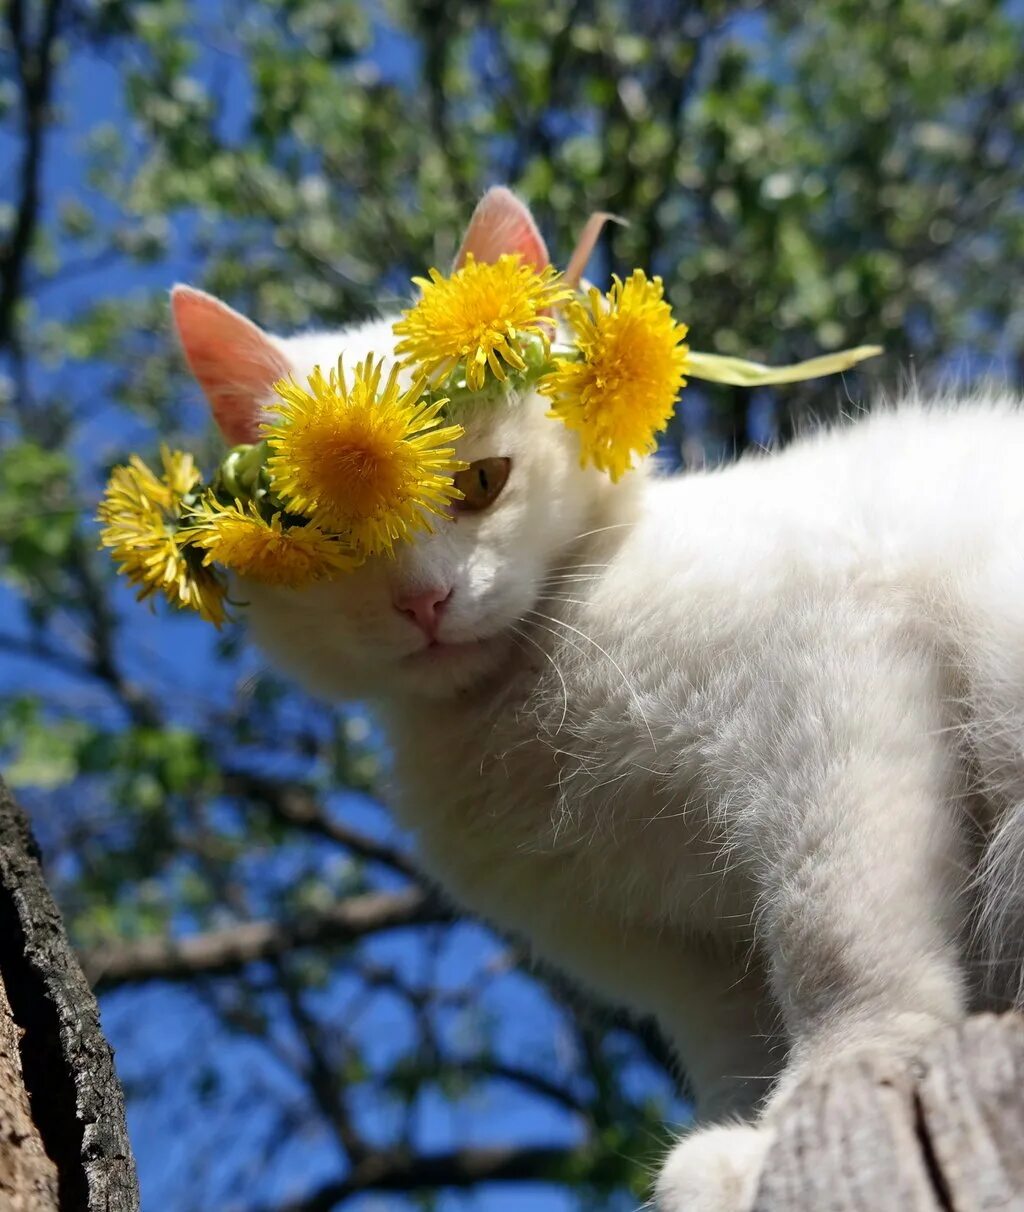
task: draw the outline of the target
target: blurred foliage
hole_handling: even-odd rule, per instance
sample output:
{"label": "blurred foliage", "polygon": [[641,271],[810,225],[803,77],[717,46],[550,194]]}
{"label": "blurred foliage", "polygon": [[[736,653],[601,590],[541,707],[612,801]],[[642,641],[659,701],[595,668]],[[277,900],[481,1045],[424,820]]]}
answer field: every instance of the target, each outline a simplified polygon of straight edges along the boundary
{"label": "blurred foliage", "polygon": [[[590,271],[596,280],[641,264],[661,273],[696,347],[780,361],[874,340],[889,354],[844,385],[814,384],[755,401],[783,439],[802,411],[827,412],[913,373],[921,380],[1024,374],[1024,30],[1020,5],[1007,0],[820,0],[801,3],[452,0],[373,5],[347,0],[5,0],[0,31],[0,146],[7,164],[0,210],[0,542],[6,588],[1,626],[0,745],[8,776],[31,798],[70,925],[89,958],[136,939],[313,920],[349,899],[418,885],[414,864],[373,801],[380,756],[372,726],[357,709],[328,714],[255,666],[235,631],[214,639],[187,620],[149,617],[113,586],[88,517],[105,470],[126,451],[185,433],[189,445],[214,443],[168,332],[166,289],[178,277],[215,291],[273,331],[344,324],[405,297],[410,273],[450,261],[473,203],[487,183],[511,182],[531,201],[557,261],[564,263],[587,214],[602,208],[629,220],[607,229]],[[671,1092],[658,1042],[643,1027],[610,1019],[558,985],[534,996],[554,1023],[530,1052],[512,1055],[517,949],[455,925],[411,921],[396,951],[375,937],[317,942],[205,974],[181,975],[195,1025],[180,1063],[162,1066],[143,1041],[133,977],[94,967],[111,1009],[128,1006],[121,1057],[140,1122],[162,1101],[199,1125],[189,1138],[194,1187],[143,1155],[149,1202],[162,1208],[272,1207],[278,1195],[349,1198],[371,1156],[414,1191],[461,1184],[455,1170],[416,1171],[439,1107],[489,1106],[494,1136],[520,1152],[518,1177],[571,1185],[580,1204],[630,1203],[641,1193]],[[688,458],[744,447],[753,435],[746,393],[709,389],[707,426],[675,425],[669,441]],[[501,1118],[512,1091],[544,1118],[547,1146]],[[377,1022],[399,1022],[385,1056],[373,1041]],[[440,975],[456,956],[459,981]]]}

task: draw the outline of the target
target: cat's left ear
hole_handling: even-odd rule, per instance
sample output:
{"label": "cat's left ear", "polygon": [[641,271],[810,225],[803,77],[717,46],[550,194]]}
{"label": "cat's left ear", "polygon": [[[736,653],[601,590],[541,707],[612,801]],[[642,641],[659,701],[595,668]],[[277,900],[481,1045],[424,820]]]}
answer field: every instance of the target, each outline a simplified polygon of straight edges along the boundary
{"label": "cat's left ear", "polygon": [[475,209],[465,236],[455,260],[455,269],[461,268],[470,253],[478,262],[493,263],[503,254],[520,254],[524,263],[539,271],[550,265],[548,251],[527,206],[505,187],[495,187],[488,190]]}
{"label": "cat's left ear", "polygon": [[171,293],[171,310],[183,351],[189,366],[208,399],[217,424],[229,446],[259,442],[265,405],[275,382],[288,376],[291,368],[282,351],[274,340],[254,323],[212,295],[184,285],[176,285]]}

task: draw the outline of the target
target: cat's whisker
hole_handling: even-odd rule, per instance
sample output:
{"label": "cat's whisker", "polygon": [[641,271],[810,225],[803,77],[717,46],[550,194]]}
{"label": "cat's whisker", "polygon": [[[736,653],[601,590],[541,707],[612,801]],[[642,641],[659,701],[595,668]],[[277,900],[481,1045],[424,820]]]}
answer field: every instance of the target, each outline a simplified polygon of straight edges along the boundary
{"label": "cat's whisker", "polygon": [[582,581],[580,582],[593,581],[601,580],[601,575],[594,573],[580,573],[569,571],[549,575],[541,579],[538,583],[543,584]]}
{"label": "cat's whisker", "polygon": [[657,745],[639,696],[621,667],[606,649],[584,632],[570,624],[553,616],[547,615],[542,612],[531,609],[525,613],[532,615],[570,631],[579,636],[598,650],[606,658],[622,679],[624,685],[632,697],[638,712],[648,734],[653,749],[657,752]]}
{"label": "cat's whisker", "polygon": [[588,593],[588,582],[566,581],[564,582],[556,582],[546,585],[538,586],[537,591],[538,599],[546,597],[550,594],[559,591],[564,591],[572,593]]}
{"label": "cat's whisker", "polygon": [[541,579],[541,582],[552,581],[557,581],[563,579],[584,579],[593,581],[600,580],[603,574],[599,573],[590,573],[569,569],[567,570],[551,573]]}
{"label": "cat's whisker", "polygon": [[564,604],[585,606],[590,603],[585,599],[571,598],[554,594],[546,593],[542,595],[544,602],[566,603]]}
{"label": "cat's whisker", "polygon": [[576,542],[586,538],[612,530],[632,527],[637,524],[633,521],[620,523],[612,524],[577,534],[571,542]]}
{"label": "cat's whisker", "polygon": [[601,579],[600,574],[586,573],[578,573],[566,572],[552,575],[544,578],[538,584],[552,584],[582,582],[593,582]]}
{"label": "cat's whisker", "polygon": [[558,565],[552,565],[548,571],[576,570],[585,568],[606,569],[611,566],[610,562],[583,561],[581,562],[575,562]]}
{"label": "cat's whisker", "polygon": [[561,684],[563,696],[563,709],[561,718],[555,730],[556,735],[560,732],[566,721],[568,713],[568,689],[563,675],[554,659],[536,640],[514,624],[510,624],[510,630],[521,639],[529,643],[548,660],[558,677]]}

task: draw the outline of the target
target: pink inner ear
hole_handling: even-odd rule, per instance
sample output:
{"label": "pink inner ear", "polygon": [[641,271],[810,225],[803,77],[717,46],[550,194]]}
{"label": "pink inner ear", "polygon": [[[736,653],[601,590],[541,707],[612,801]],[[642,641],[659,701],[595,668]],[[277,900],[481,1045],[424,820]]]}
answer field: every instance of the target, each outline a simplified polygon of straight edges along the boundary
{"label": "pink inner ear", "polygon": [[548,251],[528,208],[505,187],[495,187],[487,191],[475,210],[455,262],[455,269],[462,268],[469,253],[479,262],[494,263],[501,255],[519,253],[524,263],[542,271],[549,263]]}
{"label": "pink inner ear", "polygon": [[208,398],[216,421],[226,441],[232,445],[259,441],[263,413],[261,402],[275,382],[289,374],[290,368],[282,352],[258,326],[211,295],[179,284],[171,292],[172,313],[188,365]]}

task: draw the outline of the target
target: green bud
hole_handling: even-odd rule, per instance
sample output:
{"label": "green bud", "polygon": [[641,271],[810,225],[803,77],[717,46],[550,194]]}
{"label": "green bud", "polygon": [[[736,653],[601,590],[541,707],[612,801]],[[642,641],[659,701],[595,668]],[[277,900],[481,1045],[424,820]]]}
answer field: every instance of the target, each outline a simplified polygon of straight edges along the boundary
{"label": "green bud", "polygon": [[268,452],[268,444],[264,441],[255,444],[241,445],[232,448],[221,462],[213,481],[213,489],[216,494],[233,500],[256,501],[269,492],[269,481],[265,464]]}

